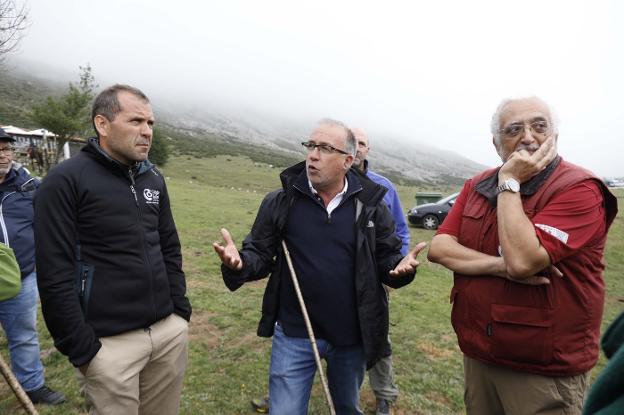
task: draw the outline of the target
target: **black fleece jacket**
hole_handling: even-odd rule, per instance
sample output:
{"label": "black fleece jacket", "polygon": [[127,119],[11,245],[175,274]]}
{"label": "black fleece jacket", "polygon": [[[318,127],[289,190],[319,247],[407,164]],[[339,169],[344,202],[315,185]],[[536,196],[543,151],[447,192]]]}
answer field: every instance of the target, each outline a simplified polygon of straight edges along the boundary
{"label": "black fleece jacket", "polygon": [[96,139],[92,139],[80,153],[51,170],[44,180],[35,196],[35,240],[38,281],[43,315],[56,347],[77,367],[88,363],[101,347],[99,337],[111,336],[139,328],[145,328],[174,312],[189,321],[192,309],[186,295],[186,287],[179,240],[172,215],[164,178],[148,160],[131,168],[125,167],[109,157],[99,146]]}
{"label": "black fleece jacket", "polygon": [[[359,182],[361,187],[354,196],[356,201],[354,277],[356,303],[359,328],[368,366],[369,368],[388,353],[388,308],[387,295],[381,283],[394,288],[399,288],[413,281],[415,274],[397,278],[388,275],[403,257],[401,253],[401,240],[397,237],[392,216],[382,198],[387,190],[352,168],[348,174],[349,183]],[[245,239],[240,253],[244,265],[242,270],[237,272],[222,265],[222,274],[226,285],[232,292],[247,282],[270,276],[264,295],[261,320],[258,329],[258,335],[264,337],[272,336],[279,309],[280,287],[282,279],[290,277],[281,245],[286,223],[291,207],[298,197],[305,197],[293,185],[305,174],[305,161],[284,170],[280,176],[283,188],[270,193],[263,200],[250,234]],[[358,177],[354,181],[350,177]]]}

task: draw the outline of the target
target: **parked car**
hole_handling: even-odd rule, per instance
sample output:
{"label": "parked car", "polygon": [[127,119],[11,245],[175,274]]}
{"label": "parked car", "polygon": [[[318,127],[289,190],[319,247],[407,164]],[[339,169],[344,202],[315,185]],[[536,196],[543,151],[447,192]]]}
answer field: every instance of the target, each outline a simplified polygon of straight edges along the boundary
{"label": "parked car", "polygon": [[459,194],[460,193],[454,193],[434,203],[428,203],[416,206],[408,211],[407,216],[409,223],[413,225],[420,225],[426,229],[433,230],[437,229],[439,225],[443,222]]}
{"label": "parked car", "polygon": [[623,180],[619,178],[605,178],[604,180],[605,184],[609,187],[624,187],[624,180]]}

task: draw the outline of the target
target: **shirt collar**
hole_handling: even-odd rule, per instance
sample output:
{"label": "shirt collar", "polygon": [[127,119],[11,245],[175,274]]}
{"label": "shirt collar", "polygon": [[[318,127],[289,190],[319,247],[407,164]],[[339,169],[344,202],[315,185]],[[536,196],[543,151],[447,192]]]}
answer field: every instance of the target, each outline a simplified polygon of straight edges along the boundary
{"label": "shirt collar", "polygon": [[[325,208],[329,216],[342,202],[344,197],[347,193],[348,187],[348,181],[345,175],[345,184],[342,191],[335,195],[333,199],[329,202]],[[313,188],[312,183],[311,183],[308,178],[308,184],[311,192],[317,199],[322,205],[321,197],[319,196],[317,191]]]}
{"label": "shirt collar", "polygon": [[[348,187],[348,180],[346,176],[346,174],[344,179],[345,183],[344,186],[342,190],[342,191],[337,194],[334,198],[334,199],[339,196],[341,197],[345,195],[347,193]],[[318,195],[318,193],[314,187],[313,186],[311,182],[308,177],[308,185],[313,195]]]}

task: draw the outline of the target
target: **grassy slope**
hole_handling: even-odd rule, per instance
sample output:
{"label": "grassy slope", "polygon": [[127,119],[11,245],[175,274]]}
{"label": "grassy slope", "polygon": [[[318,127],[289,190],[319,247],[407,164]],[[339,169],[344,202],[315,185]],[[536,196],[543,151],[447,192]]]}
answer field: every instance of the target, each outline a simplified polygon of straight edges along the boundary
{"label": "grassy slope", "polygon": [[[228,226],[238,244],[248,232],[263,195],[278,186],[278,169],[253,163],[245,158],[222,156],[209,159],[181,156],[173,159],[164,171],[170,178],[168,183],[182,243],[190,297],[194,307],[191,329],[190,359],[183,394],[181,414],[250,414],[249,398],[266,393],[270,340],[256,337],[255,333],[264,285],[263,281],[247,285],[235,293],[231,293],[223,286],[216,258],[210,244],[219,237],[219,227]],[[450,308],[448,297],[451,285],[451,274],[443,267],[424,263],[414,284],[392,293],[391,308],[391,333],[394,345],[397,382],[401,390],[398,407],[398,414],[449,414],[462,413],[463,380],[460,355],[449,320]],[[44,325],[40,324],[43,355],[48,384],[68,394],[69,401],[60,408],[39,407],[40,414],[84,414],[73,370],[64,357],[54,349]],[[622,310],[624,294],[624,235],[622,219],[618,217],[611,231],[606,256],[608,267],[606,278],[608,291],[604,327]],[[17,403],[4,383],[0,381],[0,413],[17,413]],[[316,384],[310,410],[313,415],[326,413],[321,391]],[[400,186],[399,192],[405,208],[413,206],[415,187]],[[371,414],[374,397],[366,384],[363,389],[363,408]],[[411,228],[413,242],[430,239],[434,233],[421,229]],[[0,349],[7,360],[5,339],[0,338]]]}

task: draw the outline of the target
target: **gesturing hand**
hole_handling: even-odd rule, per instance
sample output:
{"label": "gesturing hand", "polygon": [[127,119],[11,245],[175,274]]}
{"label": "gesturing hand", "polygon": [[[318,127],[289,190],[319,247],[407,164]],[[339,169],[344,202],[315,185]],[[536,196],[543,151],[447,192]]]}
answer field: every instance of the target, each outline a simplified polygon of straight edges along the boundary
{"label": "gesturing hand", "polygon": [[389,274],[392,277],[402,277],[414,273],[419,265],[419,261],[417,259],[418,254],[426,247],[427,243],[425,242],[421,242],[416,245],[414,249],[409,252],[397,265]]}
{"label": "gesturing hand", "polygon": [[227,267],[233,270],[237,271],[242,269],[243,265],[240,255],[228,230],[224,228],[220,230],[223,239],[225,243],[225,247],[218,242],[213,242],[213,247],[215,251],[218,255],[222,263]]}

